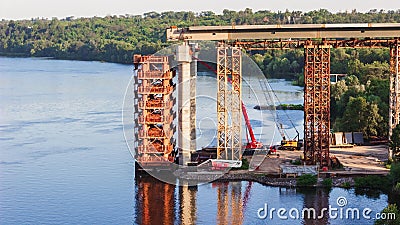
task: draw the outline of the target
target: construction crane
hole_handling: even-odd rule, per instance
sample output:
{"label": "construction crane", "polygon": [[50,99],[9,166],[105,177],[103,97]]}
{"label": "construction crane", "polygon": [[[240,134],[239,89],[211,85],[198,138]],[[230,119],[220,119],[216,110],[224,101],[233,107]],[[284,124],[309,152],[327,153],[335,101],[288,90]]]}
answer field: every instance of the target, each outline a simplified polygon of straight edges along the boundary
{"label": "construction crane", "polygon": [[[294,149],[300,150],[302,146],[302,142],[299,138],[299,133],[296,127],[284,109],[284,112],[286,116],[292,127],[295,131],[297,135],[295,137],[291,139],[286,132],[283,126],[282,121],[278,113],[272,114],[277,128],[282,138],[281,143],[279,149],[288,150],[296,150]],[[276,109],[274,98],[278,101],[279,105],[282,105],[273,89],[272,88],[266,80],[259,80],[259,82],[263,92],[268,105],[272,107],[275,111]],[[274,96],[271,96],[273,92]]]}
{"label": "construction crane", "polygon": [[[241,103],[242,107],[242,111],[246,126],[248,133],[248,135],[247,135],[246,134],[247,143],[245,147],[245,153],[246,151],[247,150],[266,150],[266,149],[262,142],[257,141],[254,134],[248,115],[247,110],[243,101]],[[217,71],[211,66],[207,63],[193,56],[192,57],[203,65],[207,68],[215,73],[217,73]],[[228,79],[227,79],[229,83],[232,83],[232,81],[228,76]],[[250,140],[249,141],[249,137],[248,136],[250,136]],[[248,152],[251,153],[253,152]]]}

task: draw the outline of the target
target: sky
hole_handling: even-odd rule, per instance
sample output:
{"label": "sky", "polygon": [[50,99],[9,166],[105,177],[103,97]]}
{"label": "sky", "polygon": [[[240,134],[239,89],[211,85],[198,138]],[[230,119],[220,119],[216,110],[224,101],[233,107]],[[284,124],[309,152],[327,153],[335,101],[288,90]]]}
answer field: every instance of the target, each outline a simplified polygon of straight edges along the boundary
{"label": "sky", "polygon": [[287,9],[290,11],[296,10],[303,12],[322,8],[327,9],[332,12],[356,10],[362,12],[367,12],[371,9],[395,10],[400,9],[400,0],[238,0],[175,0],[171,1],[165,0],[73,0],[1,0],[0,7],[0,19],[15,20],[37,18],[49,18],[56,17],[60,19],[70,16],[81,17],[89,17],[98,16],[103,17],[109,15],[123,15],[127,14],[136,15],[142,15],[147,12],[154,11],[158,12],[171,11],[192,11],[196,12],[207,11],[212,11],[218,14],[222,13],[223,9],[236,10],[243,10],[250,7],[254,12],[259,10],[284,11]]}

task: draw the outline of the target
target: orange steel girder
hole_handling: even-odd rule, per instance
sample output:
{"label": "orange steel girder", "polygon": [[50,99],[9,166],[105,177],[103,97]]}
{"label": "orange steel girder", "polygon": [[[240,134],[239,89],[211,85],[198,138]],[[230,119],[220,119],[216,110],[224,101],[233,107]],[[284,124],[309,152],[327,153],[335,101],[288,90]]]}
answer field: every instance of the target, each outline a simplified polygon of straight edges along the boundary
{"label": "orange steel girder", "polygon": [[320,164],[320,166],[330,166],[329,150],[330,138],[329,140],[330,128],[330,45],[306,45],[304,48],[305,63],[304,76],[305,83],[304,104],[304,157],[307,164]]}
{"label": "orange steel girder", "polygon": [[[239,160],[241,156],[241,148],[242,144],[241,139],[241,115],[242,111],[241,106],[241,52],[240,48],[234,47],[219,46],[217,50],[217,119],[218,123],[217,128],[217,158],[220,159]],[[228,89],[228,77],[231,76],[232,83],[232,87]]]}
{"label": "orange steel girder", "polygon": [[394,43],[390,47],[390,78],[389,111],[389,139],[392,135],[392,131],[400,122],[400,88],[399,84],[400,78],[400,67],[399,63],[400,57],[400,48],[399,44],[400,44],[397,38]]}

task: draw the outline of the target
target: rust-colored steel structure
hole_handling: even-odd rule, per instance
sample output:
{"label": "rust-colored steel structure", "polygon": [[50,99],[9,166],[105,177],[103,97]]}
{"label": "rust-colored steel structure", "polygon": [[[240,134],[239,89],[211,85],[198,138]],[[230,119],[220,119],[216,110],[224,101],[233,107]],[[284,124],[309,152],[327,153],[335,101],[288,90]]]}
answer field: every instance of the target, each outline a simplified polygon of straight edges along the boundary
{"label": "rust-colored steel structure", "polygon": [[234,41],[230,44],[233,46],[238,46],[244,49],[249,50],[268,50],[279,49],[283,50],[285,49],[304,48],[305,45],[309,45],[311,43],[315,45],[322,44],[329,45],[333,48],[383,48],[388,47],[394,44],[396,39],[390,38],[371,39],[361,39],[331,40],[327,39],[315,40],[308,39],[300,40],[280,39],[272,40],[245,41]]}
{"label": "rust-colored steel structure", "polygon": [[[304,70],[305,83],[304,112],[304,126],[305,138],[304,155],[307,163],[311,164],[320,163],[320,165],[329,165],[329,135],[329,110],[330,100],[329,96],[330,82],[325,80],[327,74],[329,79],[329,48],[390,48],[390,70],[389,123],[389,139],[392,134],[392,130],[400,123],[400,62],[400,45],[399,38],[385,38],[373,39],[369,38],[361,39],[354,39],[340,40],[335,39],[331,40],[321,39],[323,40],[285,40],[281,39],[277,40],[247,41],[234,41],[231,45],[239,46],[248,50],[290,49],[293,48],[304,48],[305,67]],[[323,81],[317,76],[322,73],[324,76],[324,91],[320,93],[321,86],[317,82]],[[324,45],[323,49],[313,51],[319,48]]]}
{"label": "rust-colored steel structure", "polygon": [[305,83],[304,102],[304,139],[305,144],[304,149],[304,156],[307,163],[312,164],[318,163],[322,166],[330,166],[329,150],[330,118],[330,45],[315,45],[311,44],[304,46],[305,65],[304,76]]}
{"label": "rust-colored steel structure", "polygon": [[172,79],[175,75],[174,71],[170,70],[168,56],[146,56],[134,55],[134,62],[138,68],[137,73],[137,77],[135,77],[135,102],[138,106],[135,115],[135,141],[136,159],[142,167],[149,166],[155,166],[174,161],[174,142],[173,138],[175,127],[173,123],[175,115],[173,111],[174,101],[173,95],[174,87]]}
{"label": "rust-colored steel structure", "polygon": [[[217,119],[218,123],[217,128],[217,159],[236,160],[240,160],[241,156],[242,141],[241,140],[241,115],[242,111],[241,104],[241,60],[241,52],[240,48],[221,45],[217,49]],[[232,83],[231,87],[228,86],[228,79],[231,79]]]}
{"label": "rust-colored steel structure", "polygon": [[392,130],[400,123],[400,88],[399,84],[400,80],[400,67],[399,63],[400,57],[400,52],[399,39],[396,39],[390,47],[390,78],[389,109],[389,138],[392,134]]}
{"label": "rust-colored steel structure", "polygon": [[[400,121],[400,105],[399,64],[400,52],[399,48],[400,23],[359,23],[357,24],[296,24],[220,26],[202,26],[181,28],[171,27],[166,30],[168,41],[189,40],[206,40],[223,41],[233,46],[249,50],[285,49],[304,48],[305,64],[304,72],[305,78],[305,97],[304,101],[305,111],[305,120],[304,129],[305,147],[304,154],[307,163],[312,164],[318,163],[322,166],[329,166],[329,138],[330,126],[329,122],[330,88],[329,75],[330,59],[330,48],[390,48],[390,92],[389,135]],[[218,57],[218,62],[225,63],[223,58]],[[221,130],[227,131],[225,127],[221,126]]]}

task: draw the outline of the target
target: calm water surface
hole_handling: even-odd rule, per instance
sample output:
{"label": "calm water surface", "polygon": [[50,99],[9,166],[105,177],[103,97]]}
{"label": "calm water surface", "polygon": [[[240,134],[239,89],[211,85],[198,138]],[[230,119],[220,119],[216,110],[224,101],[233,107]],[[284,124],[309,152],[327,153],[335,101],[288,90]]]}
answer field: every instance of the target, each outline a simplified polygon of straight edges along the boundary
{"label": "calm water surface", "polygon": [[[294,220],[261,220],[257,218],[257,210],[266,203],[271,207],[299,208],[308,207],[324,208],[330,204],[335,208],[337,197],[342,196],[347,198],[349,207],[369,207],[375,212],[382,210],[387,204],[387,195],[378,195],[373,198],[355,194],[353,190],[335,188],[329,191],[282,189],[246,182],[215,183],[188,188],[165,184],[148,177],[134,178],[133,160],[127,148],[122,132],[121,111],[125,89],[130,80],[132,67],[107,63],[0,57],[0,224],[193,224],[373,224],[372,220],[358,220],[352,221],[340,220],[320,221]],[[244,93],[243,99],[249,107],[249,113],[256,131],[265,141],[276,142],[272,131],[262,137],[262,128],[274,127],[273,123],[263,120],[270,115],[260,115],[259,111],[250,109],[258,103]],[[282,80],[274,80],[273,86],[287,103],[301,103],[301,88],[292,87]],[[302,129],[302,113],[290,112],[298,129]],[[204,88],[213,82],[206,78],[199,78],[198,87]],[[207,138],[199,139],[198,146],[205,143]],[[249,79],[249,83],[258,83],[256,79]]]}

